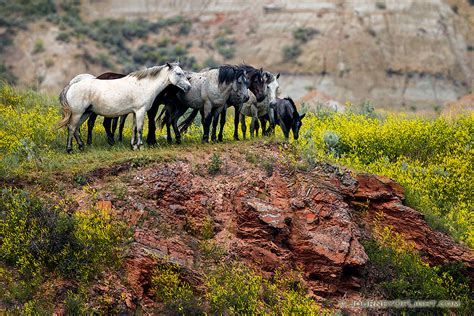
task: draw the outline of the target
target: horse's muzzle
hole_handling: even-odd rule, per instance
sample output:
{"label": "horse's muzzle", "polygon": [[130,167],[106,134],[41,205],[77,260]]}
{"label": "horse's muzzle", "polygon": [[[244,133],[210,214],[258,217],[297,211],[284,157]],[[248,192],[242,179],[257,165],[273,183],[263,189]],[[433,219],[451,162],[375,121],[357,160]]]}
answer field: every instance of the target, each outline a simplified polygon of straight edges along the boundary
{"label": "horse's muzzle", "polygon": [[187,92],[191,90],[191,86],[192,85],[188,84],[183,87],[182,88],[183,91],[186,92]]}
{"label": "horse's muzzle", "polygon": [[265,97],[265,95],[260,96],[258,99],[257,97],[257,102],[260,102],[264,101]]}

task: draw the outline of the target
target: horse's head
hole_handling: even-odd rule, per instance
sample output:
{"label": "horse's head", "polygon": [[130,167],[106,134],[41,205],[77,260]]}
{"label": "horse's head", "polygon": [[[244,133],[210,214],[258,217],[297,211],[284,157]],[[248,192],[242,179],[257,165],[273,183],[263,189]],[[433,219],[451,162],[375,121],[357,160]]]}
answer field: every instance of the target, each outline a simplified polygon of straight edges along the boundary
{"label": "horse's head", "polygon": [[180,68],[178,63],[167,63],[166,66],[168,67],[169,73],[169,77],[168,75],[169,81],[170,83],[178,87],[185,92],[187,92],[191,89],[191,85],[187,78],[186,77],[182,69]]}
{"label": "horse's head", "polygon": [[280,76],[279,72],[276,76],[268,72],[264,72],[264,79],[266,83],[266,89],[265,94],[271,109],[275,106],[277,99],[277,94],[279,86],[279,84],[277,80]]}
{"label": "horse's head", "polygon": [[258,70],[256,69],[251,73],[250,74],[250,84],[249,88],[255,96],[257,101],[257,102],[261,102],[265,99],[266,95],[265,92],[267,85],[264,79],[264,73],[262,68]]}
{"label": "horse's head", "polygon": [[232,94],[232,99],[236,104],[243,103],[247,102],[249,99],[248,89],[249,85],[249,80],[248,78],[245,70],[242,71],[237,73],[236,76],[236,80],[233,81],[231,96]]}
{"label": "horse's head", "polygon": [[291,124],[292,133],[293,131],[294,140],[298,140],[299,136],[299,132],[302,125],[302,120],[305,116],[305,114],[301,115],[298,114],[295,103],[292,99],[288,97],[289,98],[285,98],[291,105],[293,109],[292,126]]}

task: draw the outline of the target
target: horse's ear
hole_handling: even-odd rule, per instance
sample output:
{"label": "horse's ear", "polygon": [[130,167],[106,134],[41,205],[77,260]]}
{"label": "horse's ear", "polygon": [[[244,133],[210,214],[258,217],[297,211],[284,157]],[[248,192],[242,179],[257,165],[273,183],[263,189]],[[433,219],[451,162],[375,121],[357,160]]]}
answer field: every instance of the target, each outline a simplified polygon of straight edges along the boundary
{"label": "horse's ear", "polygon": [[171,69],[172,67],[172,65],[168,62],[167,61],[166,66]]}
{"label": "horse's ear", "polygon": [[301,120],[305,117],[306,113],[305,113],[301,115],[300,116],[300,120]]}
{"label": "horse's ear", "polygon": [[260,72],[263,72],[263,67],[261,67],[260,70]]}
{"label": "horse's ear", "polygon": [[277,80],[280,76],[280,73],[278,73],[276,77]]}

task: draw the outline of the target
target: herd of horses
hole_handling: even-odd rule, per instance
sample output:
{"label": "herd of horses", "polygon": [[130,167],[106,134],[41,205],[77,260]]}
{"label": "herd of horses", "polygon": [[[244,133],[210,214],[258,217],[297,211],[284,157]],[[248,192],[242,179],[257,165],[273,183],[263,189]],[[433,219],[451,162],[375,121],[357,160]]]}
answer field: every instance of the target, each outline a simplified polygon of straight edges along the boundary
{"label": "herd of horses", "polygon": [[[246,135],[246,116],[251,116],[250,137],[257,135],[261,123],[262,135],[270,133],[279,125],[288,141],[290,129],[297,140],[304,115],[299,115],[292,99],[288,97],[283,99],[277,97],[279,74],[275,75],[269,72],[245,64],[237,65],[225,65],[215,68],[207,68],[199,72],[183,71],[177,63],[168,63],[161,66],[156,66],[133,72],[127,75],[108,72],[96,77],[89,74],[81,74],[73,78],[61,92],[59,97],[63,110],[63,118],[58,126],[68,128],[67,153],[72,152],[72,138],[75,138],[80,151],[84,146],[80,133],[81,125],[88,119],[87,145],[92,143],[92,132],[97,116],[104,116],[104,125],[109,145],[115,143],[115,130],[119,126],[118,141],[122,141],[122,131],[128,114],[133,113],[133,124],[131,144],[133,150],[139,149],[142,144],[142,135],[145,113],[148,117],[148,133],[146,141],[150,145],[156,144],[156,120],[161,126],[166,125],[168,142],[172,142],[171,128],[173,128],[176,143],[181,143],[181,135],[191,124],[200,112],[203,129],[203,142],[208,142],[210,132],[212,141],[222,141],[227,108],[233,106],[235,110],[234,123],[234,139],[238,140],[238,128],[240,123],[244,139]],[[178,121],[189,109],[193,109],[190,115],[178,126]],[[157,118],[160,105],[164,106]],[[219,122],[221,128],[216,136]]]}

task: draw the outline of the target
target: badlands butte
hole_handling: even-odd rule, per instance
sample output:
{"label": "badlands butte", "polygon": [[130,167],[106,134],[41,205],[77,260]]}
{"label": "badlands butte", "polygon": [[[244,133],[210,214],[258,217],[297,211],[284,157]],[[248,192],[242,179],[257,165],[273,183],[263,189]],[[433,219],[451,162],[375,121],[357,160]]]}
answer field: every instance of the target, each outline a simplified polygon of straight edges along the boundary
{"label": "badlands butte", "polygon": [[[143,37],[132,37],[124,43],[129,59],[134,59],[134,53],[143,43],[152,48],[167,42],[185,48],[187,58],[193,57],[192,63],[195,69],[212,64],[245,62],[281,74],[281,96],[289,95],[300,102],[312,104],[334,100],[343,105],[346,101],[359,102],[370,100],[379,108],[409,111],[434,112],[472,92],[474,83],[474,2],[467,0],[373,0],[277,1],[252,1],[242,0],[212,1],[188,0],[168,1],[84,0],[78,5],[80,21],[86,26],[109,19],[128,21],[141,19],[153,22],[182,16],[184,22],[169,25],[150,31]],[[24,87],[32,86],[55,95],[75,74],[87,72],[95,74],[110,70],[123,71],[141,67],[150,62],[135,61],[131,66],[116,56],[124,48],[110,49],[92,36],[74,36],[73,26],[60,24],[45,18],[33,19],[25,28],[0,28],[0,33],[11,32],[12,43],[3,48],[1,60],[9,71],[17,78],[17,85]],[[60,15],[71,14],[56,0],[56,8]],[[65,42],[64,33],[70,34]]]}

